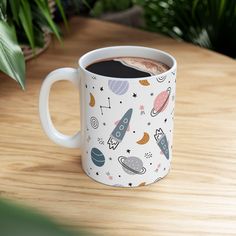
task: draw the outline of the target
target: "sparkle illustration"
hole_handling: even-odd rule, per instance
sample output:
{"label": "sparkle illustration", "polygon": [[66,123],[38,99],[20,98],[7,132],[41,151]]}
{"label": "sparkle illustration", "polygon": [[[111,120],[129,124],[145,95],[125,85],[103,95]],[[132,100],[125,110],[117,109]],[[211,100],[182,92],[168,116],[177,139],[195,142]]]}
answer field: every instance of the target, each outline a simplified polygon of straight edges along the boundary
{"label": "sparkle illustration", "polygon": [[154,136],[154,137],[158,145],[162,152],[165,156],[168,161],[169,159],[169,151],[168,142],[166,136],[161,128],[157,129],[156,128],[156,132]]}
{"label": "sparkle illustration", "polygon": [[103,109],[111,109],[110,101],[110,97],[106,98],[108,99],[108,106],[106,105],[100,105],[101,114],[103,115],[104,113],[103,114]]}
{"label": "sparkle illustration", "polygon": [[152,117],[158,116],[157,115],[161,112],[163,112],[166,108],[168,104],[169,99],[171,91],[171,89],[169,86],[168,89],[166,91],[162,91],[161,93],[157,95],[154,101],[153,108],[150,113]]}
{"label": "sparkle illustration", "polygon": [[118,123],[115,128],[112,132],[109,138],[107,143],[108,143],[110,149],[111,149],[115,150],[119,144],[123,139],[126,132],[128,128],[130,120],[132,115],[133,109],[129,109],[123,116]]}
{"label": "sparkle illustration", "polygon": [[105,143],[103,139],[102,138],[98,138],[97,140],[100,145],[105,145]]}
{"label": "sparkle illustration", "polygon": [[152,157],[152,153],[150,152],[146,152],[148,153],[145,153],[144,157],[148,159]]}
{"label": "sparkle illustration", "polygon": [[124,171],[128,174],[133,175],[137,174],[141,175],[145,173],[147,168],[143,167],[143,163],[142,160],[137,157],[132,156],[130,157],[119,156],[118,160],[122,167]]}

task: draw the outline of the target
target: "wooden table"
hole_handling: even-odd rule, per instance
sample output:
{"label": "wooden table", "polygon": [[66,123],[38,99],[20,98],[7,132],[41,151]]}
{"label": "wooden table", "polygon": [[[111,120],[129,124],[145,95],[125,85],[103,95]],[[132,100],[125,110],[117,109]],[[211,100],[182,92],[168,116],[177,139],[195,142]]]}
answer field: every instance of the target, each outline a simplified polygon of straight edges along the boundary
{"label": "wooden table", "polygon": [[[81,225],[101,235],[129,235],[133,236],[174,235],[188,236],[193,235],[236,235],[236,62],[228,57],[185,43],[180,43],[162,36],[122,26],[89,19],[81,19],[75,18],[70,21],[71,31],[65,35],[63,48],[56,40],[48,50],[36,59],[27,62],[27,88],[26,92],[21,91],[14,81],[9,79],[0,79],[0,196],[14,199],[34,207],[69,226],[77,227]],[[76,67],[77,59],[86,52],[93,49],[110,45],[142,45],[165,50],[175,56],[178,63],[177,98],[172,169],[169,175],[161,181],[153,185],[132,189],[123,189],[104,186],[93,181],[84,174],[80,166],[80,150],[63,148],[54,144],[46,137],[41,128],[38,116],[38,98],[40,86],[45,76],[51,71],[57,68],[68,66]],[[51,108],[53,120],[60,131],[70,134],[74,133],[80,127],[79,116],[79,94],[69,82],[60,82],[54,86],[51,98]]]}

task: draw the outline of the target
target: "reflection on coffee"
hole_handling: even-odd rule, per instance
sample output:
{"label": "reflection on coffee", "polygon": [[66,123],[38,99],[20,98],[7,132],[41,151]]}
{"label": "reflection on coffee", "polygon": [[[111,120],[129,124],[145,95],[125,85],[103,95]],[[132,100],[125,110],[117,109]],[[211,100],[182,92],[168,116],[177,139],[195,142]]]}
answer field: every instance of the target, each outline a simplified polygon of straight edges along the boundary
{"label": "reflection on coffee", "polygon": [[167,65],[161,62],[149,59],[137,57],[119,57],[115,58],[110,58],[103,60],[97,61],[93,63],[86,67],[87,70],[93,73],[104,76],[122,78],[138,78],[151,76],[160,74],[170,69]]}

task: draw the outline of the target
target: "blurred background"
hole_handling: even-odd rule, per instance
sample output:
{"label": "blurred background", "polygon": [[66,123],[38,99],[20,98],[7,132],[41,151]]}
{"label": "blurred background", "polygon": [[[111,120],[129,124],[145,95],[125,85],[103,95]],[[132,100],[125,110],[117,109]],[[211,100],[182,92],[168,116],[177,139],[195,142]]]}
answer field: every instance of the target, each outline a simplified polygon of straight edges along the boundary
{"label": "blurred background", "polygon": [[236,0],[126,0],[20,0],[16,1],[12,0],[0,0],[0,49],[0,71],[1,71],[17,81],[24,90],[25,72],[25,60],[35,57],[42,52],[49,46],[53,34],[60,41],[64,40],[60,29],[63,23],[69,30],[68,24],[69,18],[77,16],[95,18],[101,20],[111,21],[116,23],[138,28],[144,30],[166,35],[180,41],[185,41],[226,55],[235,59],[236,57]]}
{"label": "blurred background", "polygon": [[85,0],[62,0],[63,6],[68,16],[76,14],[98,18],[104,20],[108,20],[119,23],[141,28],[145,30],[160,33],[179,40],[183,40],[224,54],[234,58],[236,57],[236,0],[165,0],[167,1],[159,0]]}

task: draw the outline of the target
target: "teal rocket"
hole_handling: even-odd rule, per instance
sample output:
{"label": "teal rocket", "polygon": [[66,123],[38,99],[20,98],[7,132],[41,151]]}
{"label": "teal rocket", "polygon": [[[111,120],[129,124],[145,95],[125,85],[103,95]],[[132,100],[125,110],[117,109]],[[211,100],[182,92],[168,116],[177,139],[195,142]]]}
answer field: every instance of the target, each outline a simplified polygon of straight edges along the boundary
{"label": "teal rocket", "polygon": [[154,136],[154,137],[159,147],[165,156],[168,161],[169,159],[169,151],[168,142],[166,136],[161,128],[157,129],[156,128],[156,132]]}
{"label": "teal rocket", "polygon": [[130,120],[132,115],[133,109],[129,109],[123,116],[116,126],[114,130],[112,132],[109,138],[107,143],[109,146],[109,148],[115,150],[119,144],[123,139],[126,132],[128,128]]}

